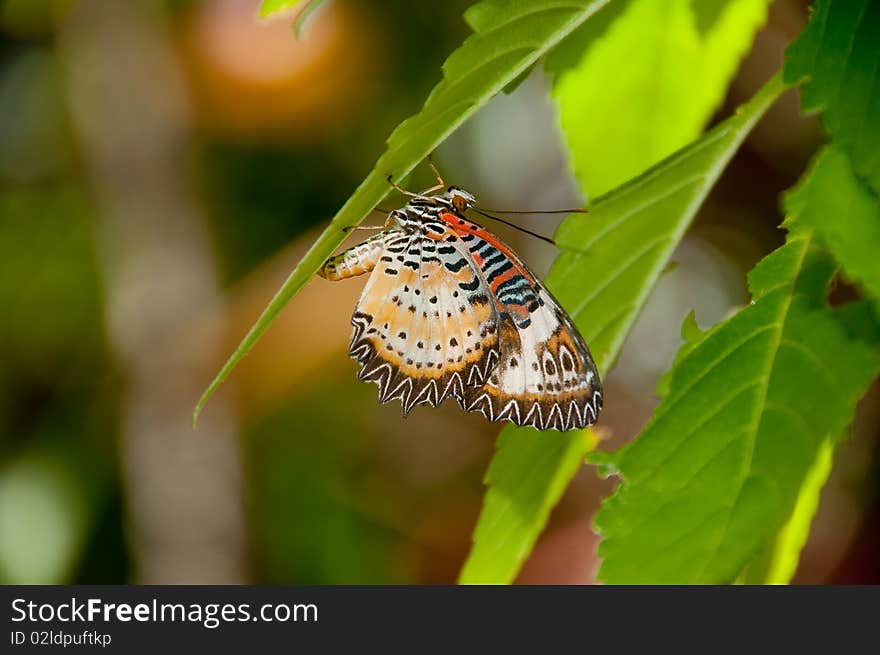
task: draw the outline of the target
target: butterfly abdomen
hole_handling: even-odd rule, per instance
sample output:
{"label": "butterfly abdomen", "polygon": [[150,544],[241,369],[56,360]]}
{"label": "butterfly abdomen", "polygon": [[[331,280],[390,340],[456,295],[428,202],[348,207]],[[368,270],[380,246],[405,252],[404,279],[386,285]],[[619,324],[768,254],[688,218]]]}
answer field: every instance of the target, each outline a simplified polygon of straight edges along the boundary
{"label": "butterfly abdomen", "polygon": [[385,258],[385,264],[393,265],[394,261],[390,255],[384,253],[389,237],[394,236],[394,232],[381,232],[373,237],[327,260],[318,272],[320,276],[332,281],[337,281],[371,272]]}

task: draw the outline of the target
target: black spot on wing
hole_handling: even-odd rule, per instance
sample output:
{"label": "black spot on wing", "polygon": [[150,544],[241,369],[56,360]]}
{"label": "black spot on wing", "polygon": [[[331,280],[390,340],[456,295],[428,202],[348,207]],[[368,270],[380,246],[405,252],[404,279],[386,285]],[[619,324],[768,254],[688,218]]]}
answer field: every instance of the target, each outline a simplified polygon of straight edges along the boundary
{"label": "black spot on wing", "polygon": [[480,287],[480,281],[475,276],[470,282],[464,283],[459,283],[459,287],[464,290],[469,292],[474,291]]}
{"label": "black spot on wing", "polygon": [[458,260],[454,262],[446,262],[445,265],[446,269],[452,272],[458,272],[462,268],[467,265],[467,260],[463,257]]}

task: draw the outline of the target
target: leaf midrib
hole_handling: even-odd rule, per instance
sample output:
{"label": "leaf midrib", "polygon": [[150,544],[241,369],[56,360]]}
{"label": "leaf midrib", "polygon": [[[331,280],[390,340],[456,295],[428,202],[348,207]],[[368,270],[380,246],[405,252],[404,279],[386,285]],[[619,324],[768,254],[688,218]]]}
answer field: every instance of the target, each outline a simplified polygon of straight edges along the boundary
{"label": "leaf midrib", "polygon": [[800,238],[801,248],[788,288],[775,321],[776,333],[762,368],[764,383],[759,393],[759,398],[753,410],[753,417],[747,435],[747,455],[741,467],[738,480],[735,485],[736,492],[732,504],[725,509],[725,522],[714,545],[709,550],[703,565],[695,579],[702,579],[706,570],[714,560],[721,545],[726,539],[735,509],[740,500],[744,486],[750,475],[758,435],[765,413],[771,378],[791,305],[795,296],[794,289],[802,268],[809,246],[809,237]]}

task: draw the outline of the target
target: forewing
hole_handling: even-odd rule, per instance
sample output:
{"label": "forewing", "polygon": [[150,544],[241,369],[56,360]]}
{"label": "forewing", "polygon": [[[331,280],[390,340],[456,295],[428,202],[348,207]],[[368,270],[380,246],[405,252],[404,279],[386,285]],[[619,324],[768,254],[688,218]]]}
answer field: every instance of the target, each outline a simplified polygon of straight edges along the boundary
{"label": "forewing", "polygon": [[388,239],[385,250],[368,280],[352,319],[353,331],[349,352],[361,365],[359,379],[377,382],[382,403],[400,397],[405,415],[417,404],[437,405],[451,395],[463,401],[466,386],[481,386],[499,359],[498,328],[494,305],[481,288],[480,279],[470,260],[462,256],[448,239],[459,239],[450,229],[443,235],[426,236],[416,233],[403,232]]}

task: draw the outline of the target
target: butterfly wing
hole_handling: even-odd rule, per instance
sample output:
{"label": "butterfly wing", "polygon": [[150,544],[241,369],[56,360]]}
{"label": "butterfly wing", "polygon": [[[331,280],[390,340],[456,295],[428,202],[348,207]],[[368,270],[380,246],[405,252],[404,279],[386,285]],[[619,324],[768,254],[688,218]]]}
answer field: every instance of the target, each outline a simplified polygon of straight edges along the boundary
{"label": "butterfly wing", "polygon": [[361,364],[359,379],[377,382],[382,403],[400,397],[405,415],[417,404],[424,403],[435,406],[450,396],[463,399],[466,387],[481,386],[497,362],[499,354],[497,318],[494,305],[484,292],[477,274],[468,259],[443,238],[459,239],[450,229],[444,234],[431,233],[429,237],[416,232],[397,231],[388,233],[384,248],[363,291],[352,319],[353,333],[348,353]]}
{"label": "butterfly wing", "polygon": [[484,384],[465,388],[462,404],[468,411],[481,411],[490,421],[508,419],[518,425],[531,425],[542,430],[552,428],[563,430],[584,427],[595,423],[602,405],[602,391],[599,376],[587,345],[568,315],[510,248],[482,227],[454,214],[443,214],[442,218],[460,237],[459,246],[471,259],[477,275],[492,301],[498,318],[500,360]]}

